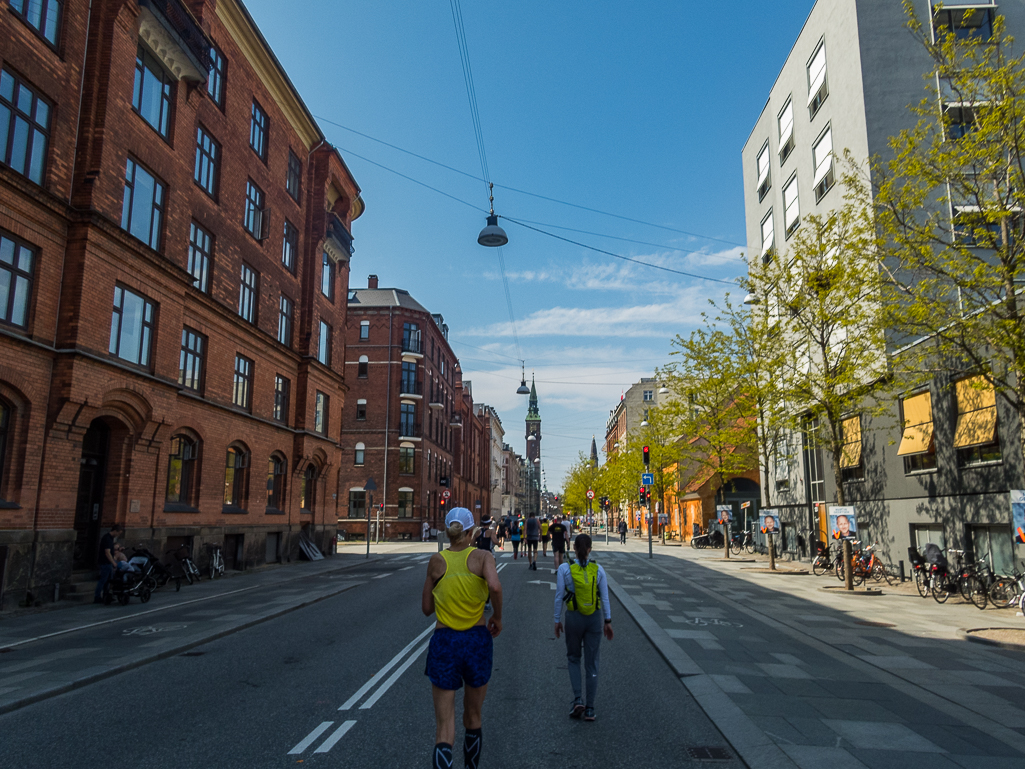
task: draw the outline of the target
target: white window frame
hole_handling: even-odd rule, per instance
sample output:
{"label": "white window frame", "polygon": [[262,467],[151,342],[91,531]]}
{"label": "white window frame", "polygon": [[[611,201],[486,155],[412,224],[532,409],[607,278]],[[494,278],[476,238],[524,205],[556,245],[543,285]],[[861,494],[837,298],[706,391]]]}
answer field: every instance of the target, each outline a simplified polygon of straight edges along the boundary
{"label": "white window frame", "polygon": [[835,184],[834,159],[831,131],[831,125],[827,125],[814,144],[812,148],[813,161],[815,165],[815,172],[813,180],[813,188],[815,192],[817,203]]}
{"label": "white window frame", "polygon": [[826,49],[824,39],[819,42],[807,65],[807,72],[809,87],[809,94],[807,104],[813,118],[828,95]]}
{"label": "white window frame", "polygon": [[[792,175],[783,188],[785,234],[788,239],[797,228],[800,222],[800,210],[799,191],[796,173]],[[794,191],[793,198],[794,216],[791,218],[791,206],[788,202],[788,193],[792,188]]]}
{"label": "white window frame", "polygon": [[[773,212],[770,208],[768,213],[763,219],[760,225],[760,231],[762,244],[761,247],[761,253],[764,261],[774,247],[775,241]],[[768,224],[768,237],[766,237],[766,224]]]}
{"label": "white window frame", "polygon": [[779,154],[780,162],[783,163],[791,153],[795,146],[794,135],[794,119],[792,98],[788,97],[784,106],[778,114],[777,121],[777,125],[779,133]]}
{"label": "white window frame", "polygon": [[771,187],[769,149],[769,143],[767,139],[764,145],[756,158],[757,182],[757,190],[760,201]]}

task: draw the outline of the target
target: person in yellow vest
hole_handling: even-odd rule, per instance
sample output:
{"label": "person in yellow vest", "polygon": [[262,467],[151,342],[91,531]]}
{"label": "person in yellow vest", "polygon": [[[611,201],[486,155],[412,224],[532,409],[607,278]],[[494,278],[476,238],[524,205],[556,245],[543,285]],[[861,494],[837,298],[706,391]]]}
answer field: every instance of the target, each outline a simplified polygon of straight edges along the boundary
{"label": "person in yellow vest", "polygon": [[[556,593],[554,613],[556,639],[565,628],[569,676],[574,695],[570,717],[595,721],[594,705],[597,692],[601,634],[611,642],[613,635],[607,580],[604,568],[589,559],[592,543],[591,536],[579,533],[573,543],[578,562],[562,564],[557,571]],[[586,678],[586,705],[581,699],[582,692],[580,666],[582,648]],[[565,626],[562,618],[565,603]]]}
{"label": "person in yellow vest", "polygon": [[549,523],[547,517],[542,518],[540,526],[541,532],[542,556],[547,558],[547,547],[550,539],[549,530]]}
{"label": "person in yellow vest", "polygon": [[[422,596],[422,609],[425,615],[436,614],[437,623],[429,644],[425,673],[431,681],[436,720],[436,741],[431,767],[447,769],[453,766],[452,748],[455,737],[455,693],[465,683],[463,717],[465,730],[463,751],[465,767],[479,769],[482,741],[482,706],[492,671],[493,639],[502,631],[502,592],[494,557],[490,552],[474,547],[477,529],[473,515],[468,509],[456,507],[446,515],[445,522],[450,547],[430,558]],[[493,608],[493,614],[485,621],[484,613],[489,597]]]}

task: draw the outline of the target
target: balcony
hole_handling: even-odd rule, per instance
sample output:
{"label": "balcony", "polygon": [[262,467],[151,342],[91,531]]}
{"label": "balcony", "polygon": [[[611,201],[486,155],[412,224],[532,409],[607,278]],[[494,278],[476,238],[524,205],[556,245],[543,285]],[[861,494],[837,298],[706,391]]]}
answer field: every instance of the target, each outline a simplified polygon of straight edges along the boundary
{"label": "balcony", "polygon": [[403,337],[401,345],[402,358],[407,359],[418,360],[423,358],[421,339],[419,335],[408,337]]}
{"label": "balcony", "polygon": [[410,421],[400,420],[398,429],[400,440],[416,441],[420,441],[422,437],[421,425]]}
{"label": "balcony", "polygon": [[346,266],[351,256],[354,252],[353,239],[351,235],[340,218],[333,213],[329,212],[324,244],[324,252],[341,267]]}
{"label": "balcony", "polygon": [[413,399],[420,400],[423,396],[423,383],[410,378],[402,377],[400,384],[400,398],[407,399]]}
{"label": "balcony", "polygon": [[461,415],[457,414],[452,414],[450,421],[450,427],[462,427]]}
{"label": "balcony", "polygon": [[210,53],[211,45],[194,17],[180,0],[139,0],[140,11],[139,22],[139,36],[171,72],[180,80],[206,83],[210,64]]}
{"label": "balcony", "polygon": [[429,407],[433,409],[444,409],[444,396],[440,388],[437,389],[433,388],[429,400]]}

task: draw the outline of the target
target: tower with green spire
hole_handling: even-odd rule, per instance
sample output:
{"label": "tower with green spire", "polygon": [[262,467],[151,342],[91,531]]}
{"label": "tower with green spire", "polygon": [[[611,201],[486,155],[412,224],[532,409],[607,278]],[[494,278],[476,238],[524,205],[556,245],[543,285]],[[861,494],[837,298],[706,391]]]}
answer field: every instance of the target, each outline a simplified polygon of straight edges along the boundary
{"label": "tower with green spire", "polygon": [[541,429],[541,419],[538,406],[538,398],[533,375],[532,379],[527,413],[525,421],[526,429],[526,455],[531,488],[528,495],[528,511],[540,512],[540,476],[541,464],[537,461],[540,457]]}

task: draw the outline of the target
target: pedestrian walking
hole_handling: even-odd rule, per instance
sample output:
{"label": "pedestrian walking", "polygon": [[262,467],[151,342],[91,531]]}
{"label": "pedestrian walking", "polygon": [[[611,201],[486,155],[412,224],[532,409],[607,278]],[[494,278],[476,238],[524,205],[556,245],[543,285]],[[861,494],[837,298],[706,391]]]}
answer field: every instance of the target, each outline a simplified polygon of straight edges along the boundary
{"label": "pedestrian walking", "polygon": [[628,528],[624,519],[620,519],[618,526],[618,531],[620,538],[621,544],[626,544],[626,539]]}
{"label": "pedestrian walking", "polygon": [[555,515],[553,519],[553,523],[549,528],[549,532],[552,542],[553,555],[556,569],[560,567],[561,563],[566,551],[566,544],[568,537],[568,530],[565,524],[561,523],[559,516]]}
{"label": "pedestrian walking", "polygon": [[[429,646],[425,672],[431,682],[436,721],[436,742],[431,761],[431,769],[451,769],[453,764],[452,749],[455,738],[455,693],[465,685],[463,704],[464,743],[463,750],[465,767],[479,769],[482,744],[482,707],[492,670],[493,640],[502,631],[502,592],[493,554],[473,546],[477,533],[472,512],[465,508],[453,508],[444,518],[450,547],[431,557],[422,594],[422,609],[425,615],[435,614],[437,621]],[[485,606],[489,599],[495,610],[489,619],[485,620]]]}
{"label": "pedestrian walking", "polygon": [[[578,562],[563,564],[557,571],[556,593],[554,613],[556,639],[565,629],[569,676],[574,698],[569,717],[595,721],[594,706],[597,692],[601,638],[603,634],[607,640],[612,641],[613,635],[607,580],[603,567],[589,559],[592,543],[590,535],[580,533],[573,543]],[[586,678],[586,701],[581,701],[582,689],[580,668],[582,651]]]}
{"label": "pedestrian walking", "polygon": [[513,555],[515,561],[518,557],[518,554],[521,541],[521,524],[518,517],[511,522],[510,538],[513,548]]}
{"label": "pedestrian walking", "polygon": [[537,518],[535,513],[531,512],[529,515],[525,525],[526,553],[529,561],[528,566],[529,569],[536,570],[536,558],[541,536],[541,531],[540,522]]}
{"label": "pedestrian walking", "polygon": [[422,542],[428,542],[430,535],[430,523],[425,520],[422,524]]}
{"label": "pedestrian walking", "polygon": [[550,525],[547,517],[541,518],[541,538],[542,556],[546,558],[547,556],[547,550],[550,539],[549,530]]}
{"label": "pedestrian walking", "polygon": [[102,604],[104,589],[116,570],[117,566],[115,555],[115,543],[117,539],[123,532],[123,526],[119,523],[114,523],[107,534],[101,538],[99,546],[99,577],[94,596],[94,603]]}

